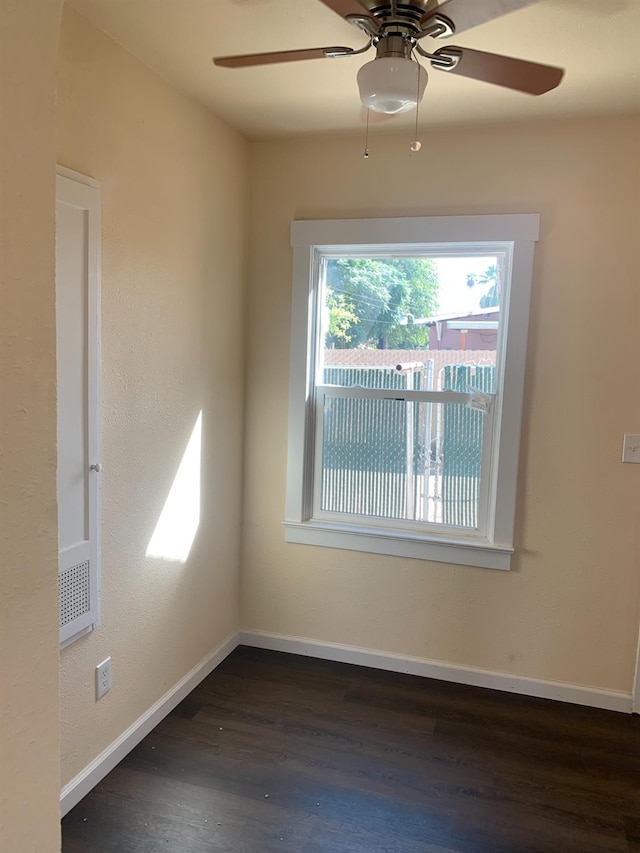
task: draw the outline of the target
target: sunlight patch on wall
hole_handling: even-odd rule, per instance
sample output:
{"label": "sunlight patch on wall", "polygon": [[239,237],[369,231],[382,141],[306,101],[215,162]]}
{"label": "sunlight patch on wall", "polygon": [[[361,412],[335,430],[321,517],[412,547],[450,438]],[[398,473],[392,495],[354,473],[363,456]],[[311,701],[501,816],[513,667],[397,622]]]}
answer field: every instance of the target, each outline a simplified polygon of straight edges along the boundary
{"label": "sunlight patch on wall", "polygon": [[188,557],[200,522],[200,477],[202,412],[200,412],[170,490],[147,549],[146,556],[178,561],[184,563]]}

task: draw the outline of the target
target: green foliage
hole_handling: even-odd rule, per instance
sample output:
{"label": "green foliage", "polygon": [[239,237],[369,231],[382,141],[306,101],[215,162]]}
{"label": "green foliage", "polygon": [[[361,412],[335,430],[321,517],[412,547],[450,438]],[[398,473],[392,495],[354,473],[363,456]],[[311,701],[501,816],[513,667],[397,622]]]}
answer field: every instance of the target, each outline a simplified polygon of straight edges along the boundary
{"label": "green foliage", "polygon": [[329,309],[329,335],[333,341],[337,341],[344,342],[345,345],[350,343],[352,339],[350,332],[351,328],[359,322],[358,316],[351,310],[350,305],[343,294],[331,292],[327,292],[326,299],[326,304]]}
{"label": "green foliage", "polygon": [[428,345],[428,328],[413,325],[414,318],[430,316],[437,310],[438,280],[437,271],[432,260],[427,258],[385,258],[379,259],[363,258],[349,259],[328,260],[326,280],[326,306],[329,310],[329,323],[326,346],[338,348],[375,348],[418,349]]}

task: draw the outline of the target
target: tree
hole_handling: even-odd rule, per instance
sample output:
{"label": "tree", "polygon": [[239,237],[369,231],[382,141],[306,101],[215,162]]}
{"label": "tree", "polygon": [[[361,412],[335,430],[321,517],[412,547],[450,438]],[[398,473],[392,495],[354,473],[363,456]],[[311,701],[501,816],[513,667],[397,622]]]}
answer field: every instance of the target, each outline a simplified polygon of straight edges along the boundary
{"label": "tree", "polygon": [[500,280],[498,268],[497,264],[491,264],[481,275],[467,274],[467,287],[473,287],[477,285],[482,286],[489,286],[489,288],[479,300],[479,308],[499,307],[500,303]]}
{"label": "tree", "polygon": [[350,308],[343,294],[328,291],[326,295],[326,305],[329,310],[329,329],[328,333],[332,340],[344,342],[345,345],[350,343],[352,339],[350,332],[351,328],[359,322],[359,318]]}
{"label": "tree", "polygon": [[428,342],[428,329],[413,323],[414,318],[431,316],[437,308],[438,278],[434,262],[427,258],[343,258],[328,261],[326,279],[326,307],[329,311],[328,333],[326,337],[326,346],[338,348],[387,348],[410,349],[425,347]]}

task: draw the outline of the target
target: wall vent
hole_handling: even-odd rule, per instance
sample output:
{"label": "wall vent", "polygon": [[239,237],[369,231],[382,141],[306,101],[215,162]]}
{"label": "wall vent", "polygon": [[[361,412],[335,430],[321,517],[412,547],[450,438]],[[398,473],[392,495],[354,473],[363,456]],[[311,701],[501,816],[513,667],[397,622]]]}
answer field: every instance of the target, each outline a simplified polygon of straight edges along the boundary
{"label": "wall vent", "polygon": [[89,560],[82,563],[68,568],[59,573],[58,577],[59,585],[59,627],[61,628],[77,618],[90,611],[91,603],[91,585]]}

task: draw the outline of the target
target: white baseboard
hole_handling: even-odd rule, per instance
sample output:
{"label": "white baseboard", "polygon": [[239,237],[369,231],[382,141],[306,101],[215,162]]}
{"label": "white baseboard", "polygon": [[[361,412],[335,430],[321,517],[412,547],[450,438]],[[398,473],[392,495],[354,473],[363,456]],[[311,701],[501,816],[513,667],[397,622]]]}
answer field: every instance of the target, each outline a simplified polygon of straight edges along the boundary
{"label": "white baseboard", "polygon": [[639,632],[637,651],[636,665],[634,677],[634,681],[632,705],[632,711],[636,714],[640,714],[640,634]]}
{"label": "white baseboard", "polygon": [[235,632],[224,640],[217,648],[201,661],[91,762],[62,789],[60,797],[61,818],[72,808],[120,762],[136,745],[208,675],[235,649],[239,642],[239,633]]}
{"label": "white baseboard", "polygon": [[627,713],[632,713],[632,695],[624,693],[572,684],[549,681],[464,666],[358,647],[322,642],[310,639],[249,630],[242,630],[239,642],[245,645],[403,673],[541,698],[551,699],[581,705]]}

